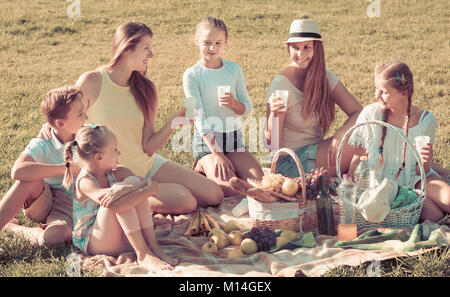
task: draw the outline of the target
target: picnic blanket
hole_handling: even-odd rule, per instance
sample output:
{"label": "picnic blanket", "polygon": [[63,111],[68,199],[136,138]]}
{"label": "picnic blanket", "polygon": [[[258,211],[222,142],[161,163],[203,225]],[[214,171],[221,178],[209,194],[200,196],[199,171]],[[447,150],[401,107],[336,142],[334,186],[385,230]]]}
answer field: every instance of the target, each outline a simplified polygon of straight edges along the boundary
{"label": "picnic blanket", "polygon": [[[154,218],[156,236],[159,244],[169,256],[178,258],[182,261],[172,271],[149,271],[137,265],[135,252],[124,253],[117,257],[103,255],[87,256],[82,256],[82,269],[90,269],[102,267],[103,276],[171,276],[194,277],[238,277],[305,276],[321,276],[330,269],[342,265],[357,266],[366,262],[380,261],[398,257],[418,255],[429,250],[422,250],[405,253],[386,251],[367,251],[363,250],[335,248],[336,237],[321,235],[315,235],[316,246],[312,248],[299,248],[292,250],[281,250],[274,253],[259,252],[247,257],[238,259],[226,259],[228,251],[237,247],[229,246],[220,250],[215,254],[206,253],[201,250],[202,245],[209,239],[204,236],[184,236],[185,232],[193,215],[164,216],[157,214]],[[251,220],[247,214],[237,218],[232,215],[232,209],[242,200],[243,195],[232,197],[226,197],[219,207],[208,207],[203,210],[211,216],[222,226],[230,219],[236,219],[248,231],[251,227]],[[425,221],[423,224],[429,232],[439,228],[449,244],[450,240],[450,227]],[[410,232],[412,228],[406,228]]]}

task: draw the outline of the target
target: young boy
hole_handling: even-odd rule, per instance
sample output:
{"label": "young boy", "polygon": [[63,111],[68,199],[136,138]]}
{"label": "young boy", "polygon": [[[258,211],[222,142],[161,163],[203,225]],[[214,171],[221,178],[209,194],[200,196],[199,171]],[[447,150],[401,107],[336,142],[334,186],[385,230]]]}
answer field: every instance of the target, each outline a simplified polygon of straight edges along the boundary
{"label": "young boy", "polygon": [[[66,191],[62,185],[62,180],[66,167],[64,159],[64,144],[73,140],[75,134],[87,119],[86,110],[82,102],[82,93],[77,87],[62,87],[48,91],[41,104],[41,109],[51,127],[52,136],[48,141],[44,138],[34,138],[15,162],[12,169],[11,175],[15,182],[0,202],[0,229],[4,228],[13,232],[21,233],[29,240],[40,245],[51,246],[71,242],[71,235],[73,227],[72,215],[73,210],[72,203],[73,196],[72,191]],[[32,228],[19,225],[15,217],[23,206],[25,216],[34,221],[42,223],[39,227]],[[71,163],[73,172],[78,175],[79,169],[77,164]]]}

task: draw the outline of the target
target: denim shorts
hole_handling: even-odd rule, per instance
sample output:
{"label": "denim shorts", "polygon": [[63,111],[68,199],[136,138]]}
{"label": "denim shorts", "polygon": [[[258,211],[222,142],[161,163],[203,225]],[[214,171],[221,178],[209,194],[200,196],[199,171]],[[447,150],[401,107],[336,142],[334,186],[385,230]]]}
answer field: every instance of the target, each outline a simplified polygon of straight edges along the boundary
{"label": "denim shorts", "polygon": [[[302,166],[305,173],[308,173],[310,170],[315,168],[316,163],[316,159],[318,144],[310,145],[298,148],[295,152],[300,161]],[[276,167],[276,173],[279,173],[287,177],[299,177],[300,175],[296,164],[294,160],[291,156],[281,156],[278,160]]]}
{"label": "denim shorts", "polygon": [[[245,151],[245,145],[242,138],[242,134],[240,130],[236,130],[236,131],[224,133],[217,132],[213,132],[217,144],[221,148],[221,152],[223,152],[226,154],[230,152],[241,151]],[[211,154],[211,152],[199,133],[196,132],[194,133],[193,146],[194,164],[196,164],[200,159],[209,154]]]}

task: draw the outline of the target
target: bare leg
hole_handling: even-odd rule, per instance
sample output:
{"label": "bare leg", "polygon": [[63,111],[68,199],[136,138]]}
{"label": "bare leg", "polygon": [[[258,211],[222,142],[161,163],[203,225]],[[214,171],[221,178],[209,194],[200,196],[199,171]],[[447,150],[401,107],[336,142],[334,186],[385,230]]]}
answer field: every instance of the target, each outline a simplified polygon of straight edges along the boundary
{"label": "bare leg", "polygon": [[[162,165],[152,179],[160,183],[171,183],[180,185],[188,189],[193,197],[195,197],[198,206],[202,207],[220,204],[224,196],[222,191],[216,183],[190,169],[170,161]],[[178,203],[187,203],[185,201],[178,199]],[[189,200],[188,204],[192,204]]]}
{"label": "bare leg", "polygon": [[156,235],[155,235],[152,217],[152,212],[150,206],[149,200],[145,200],[139,204],[135,207],[138,218],[142,229],[142,233],[148,246],[154,254],[164,261],[165,261],[171,265],[175,266],[179,263],[178,259],[172,258],[167,255],[161,248],[158,244],[156,239]]}
{"label": "bare leg", "polygon": [[164,214],[185,214],[193,212],[197,207],[197,201],[190,191],[185,187],[181,185],[172,183],[160,183],[159,186],[160,194],[156,197],[150,197],[149,199],[151,210],[154,212]]}
{"label": "bare leg", "polygon": [[[231,152],[226,154],[226,156],[232,163],[236,171],[230,175],[230,178],[236,176],[242,179],[247,180],[247,178],[261,180],[264,174],[259,164],[250,152],[246,151],[242,152]],[[215,169],[212,160],[212,154],[209,154],[200,159],[197,164],[198,168],[205,173],[208,178],[212,180],[220,186],[225,196],[234,196],[240,194],[233,190],[229,182],[222,180],[214,175]]]}
{"label": "bare leg", "polygon": [[[316,168],[324,167],[327,168],[330,176],[337,176],[336,163],[335,163],[330,167],[327,166],[327,159],[329,151],[331,148],[332,138],[328,138],[319,143],[317,150],[316,164]],[[353,156],[356,150],[356,148],[346,142],[343,147],[341,154],[340,161],[340,166],[341,174],[344,174],[348,172]],[[337,150],[336,153],[337,155]]]}
{"label": "bare leg", "polygon": [[12,219],[14,218],[23,207],[24,203],[27,199],[34,200],[40,196],[44,188],[43,181],[29,182],[16,181],[0,201],[0,230]]}
{"label": "bare leg", "polygon": [[[427,195],[423,205],[422,214],[422,218],[431,220],[436,222],[443,217],[445,213],[450,213],[450,186],[438,176],[433,174],[426,178],[426,189]],[[416,188],[421,188],[421,180],[416,184]],[[431,200],[428,203],[427,200]]]}
{"label": "bare leg", "polygon": [[[135,224],[139,224],[134,207],[129,213],[123,212],[119,216],[111,210],[101,207],[98,213],[90,238],[88,246],[88,252],[94,254],[105,254],[115,256],[128,251],[133,250],[136,252],[138,264],[148,269],[161,269],[165,270],[173,268],[155,256],[151,251],[146,242],[140,229],[132,231],[136,229]],[[129,230],[130,234],[125,234],[124,230]],[[123,227],[119,221],[122,221]]]}
{"label": "bare leg", "polygon": [[[205,174],[207,178],[214,182],[219,186],[223,193],[225,197],[234,196],[240,194],[234,191],[230,186],[229,181],[225,181],[215,176],[215,170],[213,160],[213,154],[209,154],[199,159],[196,165],[196,170]],[[236,176],[235,172],[230,172],[230,178]]]}

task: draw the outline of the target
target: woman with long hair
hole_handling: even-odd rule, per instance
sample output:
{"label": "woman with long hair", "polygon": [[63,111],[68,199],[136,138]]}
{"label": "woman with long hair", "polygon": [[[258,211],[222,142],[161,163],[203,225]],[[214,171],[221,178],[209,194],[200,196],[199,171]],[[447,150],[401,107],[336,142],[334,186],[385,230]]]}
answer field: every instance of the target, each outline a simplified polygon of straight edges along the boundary
{"label": "woman with long hair", "polygon": [[[286,147],[295,151],[302,163],[305,172],[317,167],[326,167],[332,177],[336,175],[335,160],[340,141],[345,133],[354,123],[362,107],[332,72],[326,68],[324,51],[321,34],[317,23],[311,19],[300,19],[292,22],[288,39],[286,45],[290,58],[290,64],[282,70],[280,74],[276,75],[269,88],[267,111],[267,123],[264,135],[267,145],[272,152],[281,147]],[[283,157],[278,160],[276,172],[290,177],[299,176],[298,170],[292,158]],[[334,136],[324,139],[335,117],[335,105],[339,106],[348,117],[343,126],[337,130]],[[347,171],[354,150],[350,145],[346,144],[343,151],[341,164],[343,173]],[[288,91],[287,102],[279,96],[277,91]]]}

